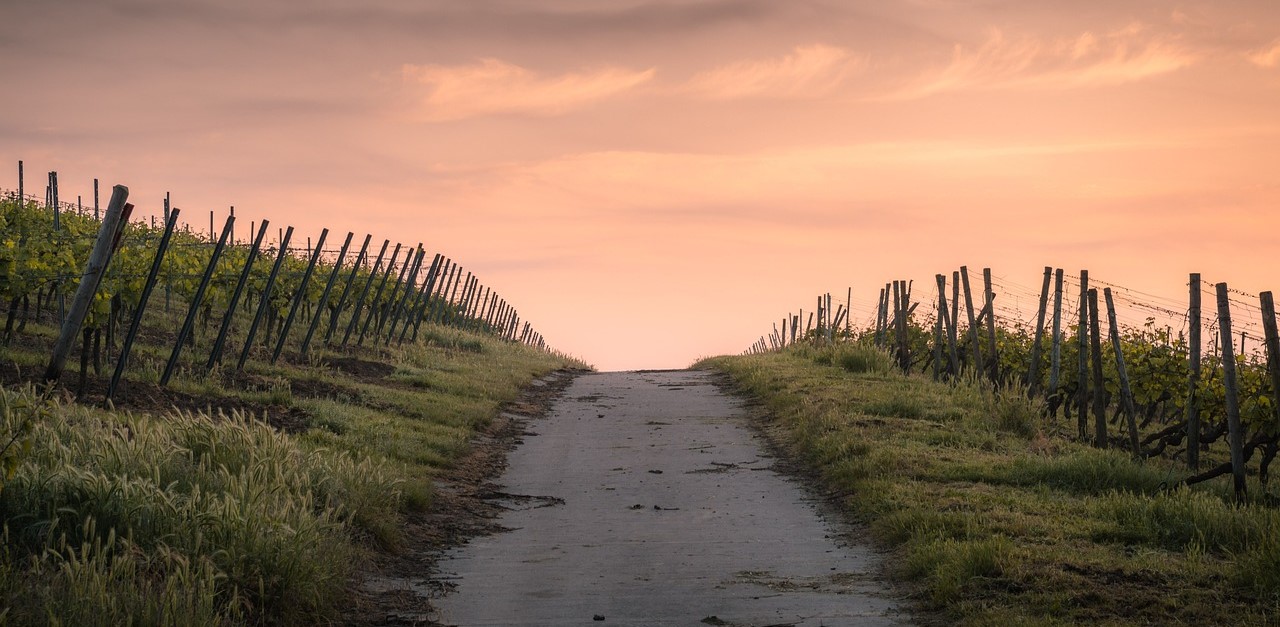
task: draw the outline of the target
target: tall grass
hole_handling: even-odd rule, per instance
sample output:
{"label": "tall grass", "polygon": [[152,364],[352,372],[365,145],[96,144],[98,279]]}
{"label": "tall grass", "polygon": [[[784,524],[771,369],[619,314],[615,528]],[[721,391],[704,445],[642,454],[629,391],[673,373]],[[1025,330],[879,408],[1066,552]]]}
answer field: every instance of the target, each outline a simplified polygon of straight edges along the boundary
{"label": "tall grass", "polygon": [[0,396],[45,409],[43,418],[34,425],[32,450],[0,491],[0,520],[4,521],[7,557],[3,595],[15,623],[54,621],[66,624],[230,624],[246,619],[302,624],[326,616],[346,584],[350,566],[359,553],[356,536],[385,534],[386,521],[397,519],[400,479],[383,464],[302,444],[243,413],[217,417],[176,411],[157,418],[103,412],[54,400],[44,401],[30,389],[0,391]]}

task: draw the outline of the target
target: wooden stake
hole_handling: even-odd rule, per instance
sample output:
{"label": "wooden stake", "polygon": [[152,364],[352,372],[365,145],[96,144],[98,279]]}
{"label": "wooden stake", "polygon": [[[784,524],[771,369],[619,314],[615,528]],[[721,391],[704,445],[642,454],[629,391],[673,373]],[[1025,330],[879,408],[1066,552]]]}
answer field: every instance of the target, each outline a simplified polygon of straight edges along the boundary
{"label": "wooden stake", "polygon": [[1090,289],[1087,295],[1090,324],[1090,338],[1092,353],[1091,359],[1094,391],[1093,398],[1093,409],[1095,420],[1095,431],[1094,446],[1098,448],[1106,448],[1107,442],[1105,407],[1105,390],[1103,380],[1103,369],[1100,336],[1100,322],[1097,293],[1096,289]]}
{"label": "wooden stake", "polygon": [[46,381],[56,382],[60,379],[68,354],[79,333],[98,288],[102,275],[110,261],[116,236],[119,230],[120,221],[127,211],[128,188],[122,185],[113,187],[113,195],[108,207],[107,214],[101,225],[91,254],[72,302],[70,310],[62,322],[59,336],[56,342],[44,375]]}
{"label": "wooden stake", "polygon": [[1199,467],[1199,444],[1200,424],[1199,415],[1200,405],[1199,384],[1201,373],[1202,347],[1201,328],[1202,323],[1201,304],[1202,298],[1201,277],[1200,273],[1190,273],[1188,324],[1189,328],[1189,362],[1188,395],[1186,408],[1187,416],[1187,459],[1189,470],[1196,471]]}
{"label": "wooden stake", "polygon": [[1222,352],[1221,356],[1223,371],[1230,451],[1235,496],[1238,502],[1243,502],[1247,496],[1243,450],[1243,427],[1241,423],[1239,404],[1239,391],[1231,327],[1232,323],[1229,304],[1229,291],[1226,283],[1217,283],[1216,288],[1219,324]]}
{"label": "wooden stake", "polygon": [[1126,416],[1131,450],[1135,459],[1142,460],[1142,453],[1140,448],[1138,430],[1136,423],[1136,409],[1124,359],[1122,346],[1111,288],[1107,287],[1104,292],[1108,315],[1110,334],[1110,339],[1115,357],[1118,378],[1120,383],[1121,399]]}

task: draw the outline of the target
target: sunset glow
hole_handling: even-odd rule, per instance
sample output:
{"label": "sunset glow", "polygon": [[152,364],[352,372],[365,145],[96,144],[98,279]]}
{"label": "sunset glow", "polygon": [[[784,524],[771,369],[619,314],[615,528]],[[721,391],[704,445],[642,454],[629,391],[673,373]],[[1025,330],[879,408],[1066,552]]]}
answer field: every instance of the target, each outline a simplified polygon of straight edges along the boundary
{"label": "sunset glow", "polygon": [[925,285],[965,263],[1035,287],[1045,265],[1090,271],[1094,277],[1175,300],[1183,298],[1188,271],[1252,293],[1280,285],[1280,2],[1132,1],[1079,3],[916,0],[868,3],[797,0],[540,1],[466,0],[278,3],[243,0],[75,0],[0,4],[0,189],[16,189],[18,159],[26,162],[28,194],[50,169],[60,172],[62,199],[92,198],[92,179],[128,185],[141,216],[159,214],[165,193],[207,231],[208,211],[296,226],[300,236],[353,231],[446,253],[515,305],[552,345],[605,369],[684,367],[699,356],[740,352],[786,314],[830,291],[840,303],[853,287],[855,323],[868,319],[880,286],[899,277]]}

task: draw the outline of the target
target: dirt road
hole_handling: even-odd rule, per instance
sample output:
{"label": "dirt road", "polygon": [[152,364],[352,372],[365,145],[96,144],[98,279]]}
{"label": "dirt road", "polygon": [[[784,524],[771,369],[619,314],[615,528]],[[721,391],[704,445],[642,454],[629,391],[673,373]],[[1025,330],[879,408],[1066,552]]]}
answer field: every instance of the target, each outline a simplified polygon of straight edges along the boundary
{"label": "dirt road", "polygon": [[509,510],[497,522],[511,531],[478,538],[444,556],[437,575],[452,591],[434,600],[437,621],[450,625],[901,625],[908,620],[873,575],[876,557],[867,548],[846,542],[843,528],[824,521],[802,487],[773,470],[774,461],[748,426],[743,403],[716,388],[713,374],[689,371],[589,374],[576,379],[546,417],[530,424],[522,445],[510,454],[508,469],[500,481]]}

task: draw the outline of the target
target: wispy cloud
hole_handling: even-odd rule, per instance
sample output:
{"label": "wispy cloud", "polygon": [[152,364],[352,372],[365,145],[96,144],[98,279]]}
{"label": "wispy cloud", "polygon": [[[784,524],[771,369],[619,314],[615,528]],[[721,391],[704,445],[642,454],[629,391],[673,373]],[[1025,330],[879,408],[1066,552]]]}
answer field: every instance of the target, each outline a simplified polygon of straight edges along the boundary
{"label": "wispy cloud", "polygon": [[454,66],[405,64],[400,73],[405,84],[425,91],[418,102],[420,115],[428,121],[439,122],[499,114],[556,115],[609,98],[630,90],[651,80],[657,71],[653,68],[638,71],[621,68],[608,68],[549,76],[497,59],[487,58],[473,64]]}
{"label": "wispy cloud", "polygon": [[1247,55],[1249,61],[1258,66],[1264,68],[1273,68],[1280,67],[1280,39],[1270,45],[1254,51]]}
{"label": "wispy cloud", "polygon": [[1141,25],[1135,24],[1120,30],[1102,34],[1086,32],[1072,38],[1046,39],[1031,37],[1010,38],[998,29],[991,30],[983,44],[975,48],[958,45],[953,49],[950,61],[945,67],[927,73],[884,98],[891,100],[913,99],[940,93],[969,90],[1014,89],[1076,89],[1120,84],[1143,80],[1177,71],[1196,62],[1200,55],[1169,38],[1153,34]]}
{"label": "wispy cloud", "polygon": [[865,66],[865,60],[845,49],[823,44],[798,46],[790,53],[780,58],[744,61],[723,66],[695,75],[686,86],[688,91],[697,96],[712,99],[732,99],[753,97],[776,98],[810,98],[825,95],[840,84],[845,78]]}

